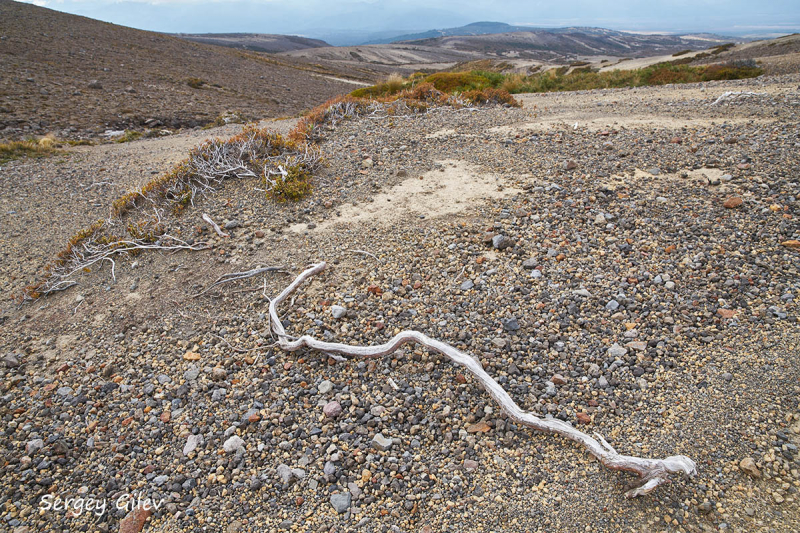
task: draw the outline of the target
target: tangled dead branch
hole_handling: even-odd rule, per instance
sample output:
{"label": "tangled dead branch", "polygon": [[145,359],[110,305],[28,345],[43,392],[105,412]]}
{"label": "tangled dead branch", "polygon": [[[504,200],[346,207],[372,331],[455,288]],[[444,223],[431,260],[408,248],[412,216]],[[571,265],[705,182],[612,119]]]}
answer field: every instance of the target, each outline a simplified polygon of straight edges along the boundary
{"label": "tangled dead branch", "polygon": [[321,341],[306,335],[296,338],[288,336],[277,314],[277,307],[306,280],[322,271],[327,266],[324,262],[312,266],[303,272],[275,298],[270,302],[269,311],[271,329],[278,339],[278,346],[286,351],[294,351],[304,348],[315,350],[331,355],[337,354],[348,357],[371,357],[391,354],[407,343],[417,343],[432,351],[442,354],[453,362],[466,368],[499,405],[509,418],[515,422],[540,431],[557,434],[580,444],[609,469],[630,471],[640,475],[640,485],[626,493],[626,497],[631,498],[648,494],[657,487],[669,482],[669,474],[679,473],[691,476],[696,475],[696,465],[690,458],[680,455],[659,459],[642,458],[619,454],[599,433],[591,436],[576,429],[571,425],[558,419],[543,419],[521,409],[506,391],[485,371],[480,363],[471,356],[447,344],[415,331],[402,331],[383,344],[374,346],[357,346]]}
{"label": "tangled dead branch", "polygon": [[148,250],[174,251],[183,250],[202,250],[208,247],[207,243],[190,244],[176,237],[166,234],[161,234],[155,241],[149,238],[121,239],[112,238],[106,235],[92,235],[81,241],[71,245],[60,255],[58,260],[50,265],[45,279],[36,285],[27,287],[23,294],[23,301],[32,300],[73,286],[78,283],[70,278],[82,271],[88,271],[96,265],[110,264],[112,279],[116,280],[115,271],[116,264],[114,260],[114,256]]}
{"label": "tangled dead branch", "polygon": [[191,297],[197,297],[208,292],[209,291],[214,288],[225,283],[243,280],[265,273],[282,271],[284,267],[266,267],[262,268],[258,268],[243,272],[239,272],[222,275],[210,285],[206,288]]}

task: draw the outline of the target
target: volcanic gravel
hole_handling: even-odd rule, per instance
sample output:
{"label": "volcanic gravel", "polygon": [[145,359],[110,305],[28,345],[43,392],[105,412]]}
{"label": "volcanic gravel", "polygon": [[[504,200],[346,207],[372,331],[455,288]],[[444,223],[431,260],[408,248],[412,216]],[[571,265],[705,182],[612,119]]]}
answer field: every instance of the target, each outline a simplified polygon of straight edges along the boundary
{"label": "volcanic gravel", "polygon": [[[155,253],[117,260],[115,282],[107,268],[79,275],[77,288],[20,307],[2,304],[0,416],[2,528],[19,531],[117,531],[127,511],[112,508],[117,497],[133,493],[163,501],[144,531],[798,531],[800,421],[797,301],[800,284],[798,205],[800,77],[792,75],[739,82],[524,96],[524,108],[439,109],[422,116],[361,117],[325,130],[320,146],[329,164],[316,177],[314,194],[297,204],[271,203],[256,182],[232,181],[171,223],[182,236],[214,244],[209,251],[161,255]],[[308,263],[329,261],[329,269],[303,286],[280,310],[288,332],[355,344],[378,344],[404,329],[416,329],[473,354],[523,408],[600,433],[623,454],[652,457],[685,454],[699,464],[695,479],[677,478],[645,498],[623,499],[629,475],[607,470],[571,442],[512,424],[469,374],[438,355],[410,345],[388,357],[342,363],[313,352],[283,353],[272,346],[267,319],[268,298],[277,295]],[[485,173],[495,193],[490,201],[462,201],[456,211],[403,204],[390,215],[355,222],[347,213],[389,206],[412,180],[432,181],[451,172]],[[105,515],[39,510],[45,494],[109,500]],[[281,266],[284,270],[194,296],[220,275],[259,266]],[[13,271],[14,256],[0,262],[6,295],[16,294],[34,273]],[[20,181],[52,163],[39,159],[8,164]],[[199,218],[204,212],[229,229],[231,238],[218,238]],[[712,104],[726,91],[755,93]],[[22,247],[28,236],[21,230],[8,239]],[[31,261],[48,255],[31,249]]]}

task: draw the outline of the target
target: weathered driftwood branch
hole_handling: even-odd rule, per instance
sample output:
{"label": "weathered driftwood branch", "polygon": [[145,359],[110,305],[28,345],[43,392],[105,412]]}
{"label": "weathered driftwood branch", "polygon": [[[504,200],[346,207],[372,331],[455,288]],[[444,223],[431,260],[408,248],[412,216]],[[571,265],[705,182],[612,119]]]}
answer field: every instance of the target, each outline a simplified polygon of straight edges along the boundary
{"label": "weathered driftwood branch", "polygon": [[690,458],[681,455],[658,459],[641,458],[619,454],[599,433],[593,437],[578,430],[568,423],[555,419],[542,419],[521,409],[510,396],[483,368],[477,360],[449,345],[416,331],[402,331],[383,344],[374,346],[357,346],[321,341],[306,335],[297,338],[287,335],[277,313],[277,307],[302,283],[325,268],[327,264],[323,262],[312,266],[303,272],[270,303],[269,313],[272,332],[278,337],[278,346],[284,350],[291,351],[307,348],[330,354],[339,354],[351,357],[373,357],[391,354],[406,343],[416,343],[445,356],[453,362],[466,368],[501,407],[508,417],[515,422],[538,430],[557,434],[581,444],[604,465],[609,469],[631,471],[641,476],[639,486],[627,492],[626,497],[631,498],[649,493],[661,484],[668,483],[670,473],[681,473],[692,476],[696,473],[696,465]]}

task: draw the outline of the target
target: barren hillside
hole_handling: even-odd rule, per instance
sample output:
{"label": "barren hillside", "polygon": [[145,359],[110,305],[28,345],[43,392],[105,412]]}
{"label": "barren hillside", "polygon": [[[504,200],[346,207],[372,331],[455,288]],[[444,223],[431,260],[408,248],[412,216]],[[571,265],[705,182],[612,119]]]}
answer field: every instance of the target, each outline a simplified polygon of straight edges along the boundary
{"label": "barren hillside", "polygon": [[0,0],[0,139],[53,132],[60,137],[95,135],[109,129],[159,127],[172,129],[209,123],[225,112],[237,112],[249,119],[291,115],[338,94],[352,90],[352,85],[333,79],[335,71],[288,60],[276,61],[257,54],[190,42],[175,37],[117,26],[8,0]]}
{"label": "barren hillside", "polygon": [[175,34],[180,38],[196,42],[249,50],[270,53],[274,53],[305,49],[308,48],[329,47],[329,44],[321,40],[289,35],[260,34],[246,33],[215,33],[213,34]]}

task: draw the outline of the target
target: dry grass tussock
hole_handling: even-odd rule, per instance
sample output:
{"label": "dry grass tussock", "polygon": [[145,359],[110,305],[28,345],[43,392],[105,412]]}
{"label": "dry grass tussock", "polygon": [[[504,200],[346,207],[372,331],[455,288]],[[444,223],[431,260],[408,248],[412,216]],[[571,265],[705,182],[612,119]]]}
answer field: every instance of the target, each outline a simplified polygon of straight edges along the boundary
{"label": "dry grass tussock", "polygon": [[0,143],[0,165],[12,160],[28,157],[41,157],[57,153],[57,149],[60,145],[54,137],[50,136],[46,136],[39,139],[33,139],[21,141],[13,141],[6,143]]}

